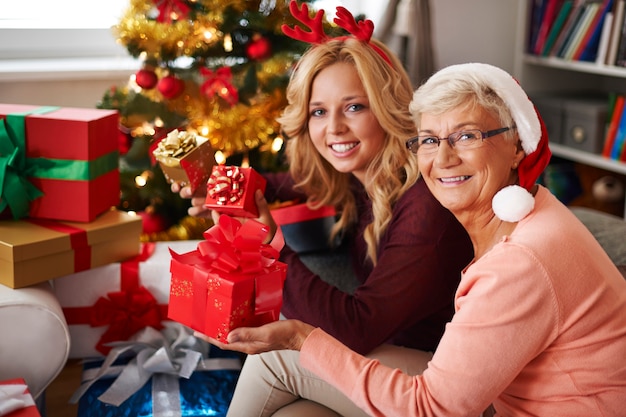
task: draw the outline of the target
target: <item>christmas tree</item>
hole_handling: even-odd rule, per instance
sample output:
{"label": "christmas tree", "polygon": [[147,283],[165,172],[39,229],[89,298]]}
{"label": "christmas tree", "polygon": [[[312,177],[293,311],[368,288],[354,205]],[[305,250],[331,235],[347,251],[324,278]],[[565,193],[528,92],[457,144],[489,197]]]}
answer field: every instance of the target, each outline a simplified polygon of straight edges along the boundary
{"label": "christmas tree", "polygon": [[[187,218],[189,203],[170,191],[170,187],[152,156],[152,151],[163,137],[173,129],[184,130],[209,138],[218,163],[252,166],[260,172],[284,169],[281,158],[282,140],[276,118],[286,104],[285,91],[293,65],[309,45],[285,36],[280,29],[283,24],[291,26],[298,23],[289,13],[289,0],[131,0],[128,9],[114,29],[117,39],[142,65],[126,86],[114,87],[105,93],[98,107],[120,110],[120,169],[122,194],[119,209],[139,212],[144,218],[144,240],[198,239],[208,226],[204,220]],[[326,32],[339,34],[340,30],[325,21]],[[306,2],[313,13],[315,2]]]}

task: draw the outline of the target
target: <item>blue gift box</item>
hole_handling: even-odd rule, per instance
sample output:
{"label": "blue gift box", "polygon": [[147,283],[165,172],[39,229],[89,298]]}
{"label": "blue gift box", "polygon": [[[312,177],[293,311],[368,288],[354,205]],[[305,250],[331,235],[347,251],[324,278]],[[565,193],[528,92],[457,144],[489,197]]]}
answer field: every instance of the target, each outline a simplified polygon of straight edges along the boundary
{"label": "blue gift box", "polygon": [[[148,357],[121,355],[111,362],[109,357],[104,360],[86,361],[83,370],[83,379],[89,381],[82,392],[79,388],[78,417],[148,417],[165,415],[175,417],[226,416],[227,411],[240,373],[241,357],[238,353],[221,350],[211,345],[208,355],[204,355],[188,378],[166,373],[156,372],[148,375],[142,368],[150,366]],[[126,399],[122,398],[120,404],[111,404],[106,400],[116,396],[111,391],[117,391],[117,395],[127,390],[126,385],[134,385],[131,396]],[[147,381],[142,384],[136,382],[147,375]],[[132,378],[126,378],[128,374],[132,374]]]}
{"label": "blue gift box", "polygon": [[[189,379],[179,378],[180,404],[180,414],[175,414],[182,417],[225,416],[229,406],[239,374],[239,371],[227,370],[214,370],[210,371],[195,371]],[[150,417],[154,415],[153,408],[152,379],[127,400],[119,406],[110,405],[100,401],[98,397],[108,389],[113,381],[112,377],[96,381],[81,398],[78,404],[78,416],[91,417]]]}

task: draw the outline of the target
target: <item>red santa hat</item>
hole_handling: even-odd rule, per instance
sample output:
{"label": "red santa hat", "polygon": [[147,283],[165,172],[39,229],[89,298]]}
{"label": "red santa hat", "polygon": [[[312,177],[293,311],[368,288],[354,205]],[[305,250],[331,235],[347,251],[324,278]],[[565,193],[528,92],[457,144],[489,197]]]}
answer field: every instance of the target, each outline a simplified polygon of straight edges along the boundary
{"label": "red santa hat", "polygon": [[497,217],[504,221],[511,222],[518,222],[528,215],[534,208],[534,198],[530,192],[535,183],[550,161],[551,153],[548,144],[548,135],[545,125],[535,107],[517,81],[507,72],[497,67],[488,64],[478,63],[470,63],[449,66],[437,72],[432,78],[446,77],[448,79],[473,77],[491,88],[507,105],[514,120],[523,149],[526,155],[519,164],[518,168],[519,185],[508,186],[497,192],[492,201],[492,208]]}

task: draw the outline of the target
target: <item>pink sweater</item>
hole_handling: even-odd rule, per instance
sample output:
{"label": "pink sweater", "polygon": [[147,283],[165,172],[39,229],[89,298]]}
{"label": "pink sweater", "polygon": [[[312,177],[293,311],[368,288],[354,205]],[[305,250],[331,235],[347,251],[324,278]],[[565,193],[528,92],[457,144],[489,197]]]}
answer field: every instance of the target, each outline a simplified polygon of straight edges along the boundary
{"label": "pink sweater", "polygon": [[455,298],[456,313],[423,376],[410,377],[352,352],[318,328],[304,342],[300,358],[302,364],[339,388],[357,404],[374,416],[478,416],[491,402],[501,416],[624,416],[626,404],[626,281],[593,237],[571,212],[544,188],[540,186],[534,211],[517,225],[515,231],[465,270]]}

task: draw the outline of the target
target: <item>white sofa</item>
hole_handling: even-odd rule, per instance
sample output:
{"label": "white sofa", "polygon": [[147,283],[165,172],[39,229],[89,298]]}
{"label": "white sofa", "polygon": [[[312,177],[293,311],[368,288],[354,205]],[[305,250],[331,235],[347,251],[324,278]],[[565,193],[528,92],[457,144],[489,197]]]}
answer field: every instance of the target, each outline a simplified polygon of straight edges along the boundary
{"label": "white sofa", "polygon": [[70,343],[69,329],[58,301],[54,295],[49,281],[32,286],[19,289],[13,289],[0,284],[0,355],[0,380],[23,378],[44,415],[43,404],[45,404],[45,390],[61,371],[65,365],[68,358]]}

